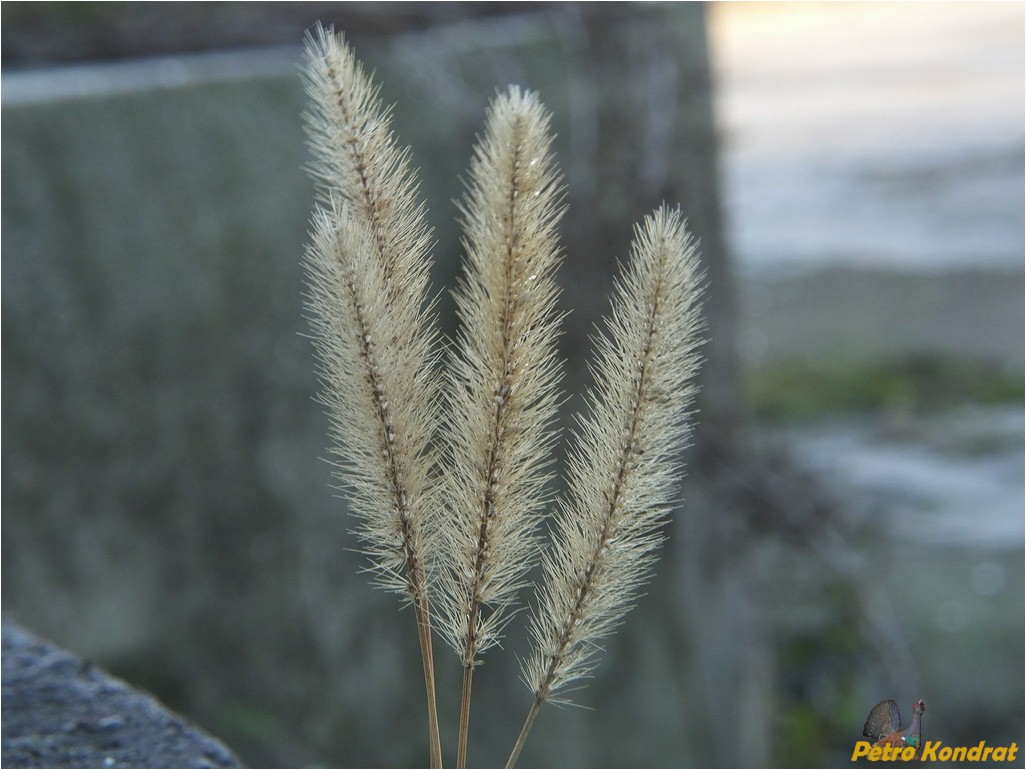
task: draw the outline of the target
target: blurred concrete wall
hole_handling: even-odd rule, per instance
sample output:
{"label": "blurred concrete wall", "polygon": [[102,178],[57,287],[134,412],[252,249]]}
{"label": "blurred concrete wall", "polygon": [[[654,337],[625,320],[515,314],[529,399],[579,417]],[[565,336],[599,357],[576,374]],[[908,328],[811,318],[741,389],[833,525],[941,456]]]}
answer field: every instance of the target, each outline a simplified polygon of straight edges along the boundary
{"label": "blurred concrete wall", "polygon": [[[365,584],[340,500],[332,498],[324,452],[326,423],[312,397],[316,390],[302,307],[301,255],[312,196],[300,116],[305,100],[296,70],[299,49],[233,56],[206,56],[3,76],[3,610],[35,631],[150,688],[233,745],[250,763],[416,765],[423,762],[424,724],[412,615]],[[451,287],[458,253],[454,200],[489,98],[509,82],[537,89],[554,114],[560,160],[570,189],[565,299],[574,316],[564,351],[578,369],[635,220],[663,201],[680,202],[703,243],[712,281],[709,360],[703,419],[726,442],[733,419],[731,280],[721,247],[703,11],[698,4],[639,6],[556,5],[527,14],[460,23],[402,36],[358,41],[358,51],[397,106],[395,129],[412,146],[439,239],[437,286]],[[524,754],[524,764],[599,766],[695,764],[710,760],[697,726],[706,706],[689,688],[677,601],[666,588],[637,611],[581,700],[596,712],[547,710]],[[471,762],[495,763],[505,758],[530,699],[517,677],[515,654],[525,650],[515,630],[508,648],[492,654],[478,680]],[[458,684],[454,663],[441,648],[443,728],[453,734]],[[675,585],[673,560],[659,579]]]}

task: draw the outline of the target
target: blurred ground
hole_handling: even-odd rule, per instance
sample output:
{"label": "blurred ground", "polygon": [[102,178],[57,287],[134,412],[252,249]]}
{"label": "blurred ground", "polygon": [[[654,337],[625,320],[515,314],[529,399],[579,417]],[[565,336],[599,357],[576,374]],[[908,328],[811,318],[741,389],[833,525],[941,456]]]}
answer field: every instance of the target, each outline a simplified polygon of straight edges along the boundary
{"label": "blurred ground", "polygon": [[[727,237],[742,277],[744,322],[740,347],[750,371],[797,357],[824,360],[837,367],[839,359],[898,361],[912,357],[935,367],[913,392],[878,393],[861,406],[889,406],[897,423],[950,383],[955,369],[1021,382],[1023,358],[1024,156],[1024,7],[1019,3],[953,3],[937,4],[713,4],[711,32],[723,153]],[[987,444],[1014,466],[1021,455],[1022,409],[975,410],[976,420],[960,417],[945,415],[918,433],[883,427],[872,437],[854,426],[830,438],[810,438],[805,456],[821,470],[846,475],[858,486],[921,489],[960,486],[944,492],[948,513],[920,522],[921,537],[931,543],[943,531],[945,542],[975,541],[968,530],[987,532],[991,517],[972,515],[982,499],[990,500],[995,536],[983,540],[1002,547],[1023,540],[1022,471],[992,475],[993,466],[977,460],[952,470],[930,444],[941,434],[950,446]],[[984,392],[967,390],[940,395],[940,403],[989,401]],[[865,474],[863,456],[875,458],[891,472]],[[774,394],[762,391],[763,406]],[[892,443],[884,456],[879,443]]]}
{"label": "blurred ground", "polygon": [[847,555],[867,587],[891,601],[911,655],[903,693],[878,693],[904,704],[925,696],[929,737],[946,741],[1023,740],[1024,417],[1022,408],[1024,207],[1024,7],[1019,3],[713,4],[711,33],[721,132],[727,234],[741,279],[741,353],[754,406],[766,419],[764,433],[789,446],[791,456],[835,492],[850,516],[874,533],[864,547]]}

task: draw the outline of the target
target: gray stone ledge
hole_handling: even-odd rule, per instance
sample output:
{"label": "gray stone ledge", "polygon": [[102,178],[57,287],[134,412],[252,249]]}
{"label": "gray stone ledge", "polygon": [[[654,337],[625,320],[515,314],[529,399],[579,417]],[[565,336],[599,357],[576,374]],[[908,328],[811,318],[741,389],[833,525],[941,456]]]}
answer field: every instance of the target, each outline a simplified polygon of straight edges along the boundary
{"label": "gray stone ledge", "polygon": [[2,764],[5,768],[68,767],[234,768],[243,766],[228,748],[167,709],[151,696],[137,690],[86,662],[32,635],[5,618],[2,629]]}

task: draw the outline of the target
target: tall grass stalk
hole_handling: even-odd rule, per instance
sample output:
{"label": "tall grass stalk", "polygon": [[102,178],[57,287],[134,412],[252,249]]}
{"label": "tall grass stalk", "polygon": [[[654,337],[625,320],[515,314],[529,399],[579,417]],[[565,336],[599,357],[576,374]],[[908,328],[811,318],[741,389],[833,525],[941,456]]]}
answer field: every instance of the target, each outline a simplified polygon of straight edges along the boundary
{"label": "tall grass stalk", "polygon": [[306,257],[310,288],[308,302],[323,386],[320,398],[328,409],[336,468],[358,521],[357,529],[377,584],[404,596],[414,606],[427,695],[431,765],[442,766],[436,699],[428,566],[438,541],[437,506],[432,476],[436,464],[432,442],[438,429],[438,334],[427,304],[430,238],[423,206],[416,199],[416,180],[409,166],[409,152],[396,146],[377,90],[342,39],[320,27],[306,41],[306,84],[312,107],[305,117],[309,141],[315,160],[310,170],[317,184],[317,201],[312,220],[312,241]]}
{"label": "tall grass stalk", "polygon": [[449,559],[442,583],[444,621],[439,628],[460,656],[464,669],[456,767],[465,767],[473,675],[481,654],[497,643],[529,569],[536,563],[539,544],[535,526],[548,505],[546,490],[553,438],[551,426],[558,409],[557,385],[561,372],[555,349],[559,330],[555,273],[559,261],[558,224],[562,213],[560,181],[550,149],[549,119],[535,94],[513,87],[496,99],[487,113],[486,130],[471,163],[468,194],[463,204],[465,267],[455,298],[462,328],[447,380],[447,459],[444,478],[451,516],[445,529],[447,541],[442,553]]}
{"label": "tall grass stalk", "polygon": [[638,588],[650,578],[661,537],[660,527],[671,509],[680,468],[680,453],[691,430],[689,418],[696,391],[693,379],[699,367],[699,296],[702,281],[696,246],[679,214],[663,206],[637,229],[629,263],[615,289],[611,314],[607,319],[607,334],[598,339],[593,388],[588,393],[589,412],[580,419],[568,465],[568,496],[560,502],[551,545],[542,560],[543,574],[531,621],[534,651],[522,670],[535,698],[507,765],[513,767],[543,702],[566,700],[565,693],[593,670],[600,641],[613,632],[638,596]]}

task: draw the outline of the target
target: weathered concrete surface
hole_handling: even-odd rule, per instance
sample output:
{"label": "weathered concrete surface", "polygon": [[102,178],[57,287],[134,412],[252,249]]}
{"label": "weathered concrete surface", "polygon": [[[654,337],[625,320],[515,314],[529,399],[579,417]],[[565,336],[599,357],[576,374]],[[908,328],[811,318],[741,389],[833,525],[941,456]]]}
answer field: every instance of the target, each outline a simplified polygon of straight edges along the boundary
{"label": "weathered concrete surface", "polygon": [[89,663],[41,640],[5,619],[2,626],[2,765],[7,768],[140,767],[163,768],[233,768],[242,766],[230,750],[149,696],[112,677]]}

